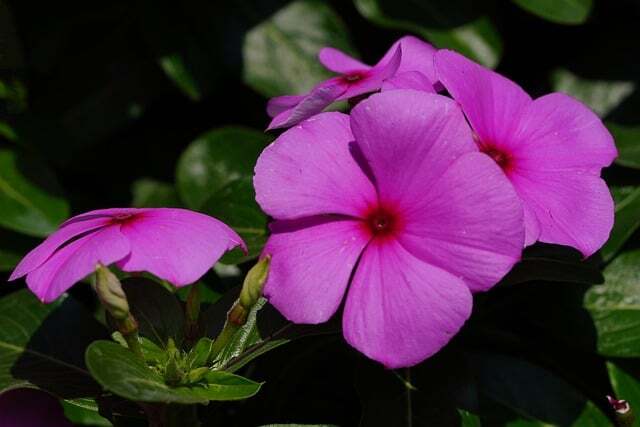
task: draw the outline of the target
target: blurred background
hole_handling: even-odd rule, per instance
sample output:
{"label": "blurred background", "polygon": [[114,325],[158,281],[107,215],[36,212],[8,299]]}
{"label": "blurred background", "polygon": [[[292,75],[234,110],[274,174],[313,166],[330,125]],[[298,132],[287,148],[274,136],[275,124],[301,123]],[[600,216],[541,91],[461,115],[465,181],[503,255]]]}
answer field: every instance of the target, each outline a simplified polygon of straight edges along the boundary
{"label": "blurred background", "polygon": [[[212,424],[250,426],[276,422],[323,423],[372,426],[508,425],[512,427],[552,425],[607,426],[613,418],[603,395],[618,392],[621,382],[640,395],[635,356],[640,357],[640,257],[636,232],[640,224],[640,30],[640,2],[636,0],[504,0],[498,1],[442,0],[220,0],[73,2],[68,1],[0,0],[0,278],[3,283],[21,256],[71,215],[98,208],[133,206],[179,206],[206,212],[232,225],[250,243],[250,256],[232,255],[204,280],[215,299],[231,286],[265,242],[268,220],[255,205],[251,179],[255,158],[276,133],[267,133],[266,99],[277,95],[302,93],[330,75],[315,58],[323,46],[338,47],[373,65],[400,36],[414,33],[439,47],[453,48],[517,81],[534,97],[553,91],[564,91],[585,102],[600,115],[616,138],[621,158],[604,173],[618,203],[614,233],[600,255],[583,263],[573,251],[539,245],[527,252],[525,259],[550,259],[557,264],[525,264],[497,289],[477,300],[480,312],[456,341],[408,378],[401,372],[386,371],[350,350],[338,334],[299,341],[272,353],[249,367],[246,374],[268,382],[258,397],[211,412]],[[91,309],[94,305],[88,285],[72,291]],[[2,284],[1,296],[24,286],[20,284]],[[408,379],[418,390],[407,389]]]}

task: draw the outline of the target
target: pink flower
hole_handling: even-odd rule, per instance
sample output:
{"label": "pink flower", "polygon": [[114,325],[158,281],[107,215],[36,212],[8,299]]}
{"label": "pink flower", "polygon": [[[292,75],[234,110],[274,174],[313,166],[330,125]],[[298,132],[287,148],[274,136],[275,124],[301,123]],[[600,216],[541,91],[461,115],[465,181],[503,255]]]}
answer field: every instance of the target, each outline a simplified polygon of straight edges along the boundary
{"label": "pink flower", "polygon": [[356,60],[340,50],[328,47],[321,50],[319,54],[319,60],[327,69],[341,75],[320,83],[307,95],[287,95],[273,98],[268,102],[267,111],[272,119],[268,129],[289,127],[320,112],[335,101],[348,99],[383,89],[416,89],[432,92],[435,79],[433,60],[435,50],[431,45],[411,36],[405,36],[395,42],[379,62],[373,67]]}
{"label": "pink flower", "polygon": [[451,51],[441,50],[434,57],[439,80],[461,106],[474,131],[478,147],[500,166],[520,197],[524,209],[526,246],[538,241],[574,246],[587,257],[598,250],[608,238],[614,220],[614,205],[606,184],[600,177],[601,169],[611,164],[617,155],[612,137],[597,116],[583,104],[562,93],[553,93],[534,100],[515,83]]}
{"label": "pink flower", "polygon": [[116,208],[92,211],[69,219],[54,233],[25,257],[11,275],[10,280],[15,280],[26,275],[28,288],[44,302],[52,302],[74,284],[94,271],[98,263],[105,265],[115,264],[125,272],[149,272],[177,286],[183,286],[197,281],[226,251],[238,246],[245,247],[240,237],[225,224],[211,217],[195,212],[182,209],[159,208],[155,209]]}
{"label": "pink flower", "polygon": [[316,324],[331,318],[347,293],[343,319],[343,333],[348,342],[366,355],[390,367],[411,366],[434,354],[454,336],[471,313],[472,292],[488,290],[518,261],[523,245],[522,209],[514,190],[498,167],[489,158],[479,153],[460,109],[451,99],[414,90],[395,90],[374,95],[356,105],[350,116],[333,112],[320,114],[285,132],[261,154],[256,166],[254,182],[258,201],[264,211],[276,219],[264,252],[273,256],[264,292],[271,303],[293,322]]}

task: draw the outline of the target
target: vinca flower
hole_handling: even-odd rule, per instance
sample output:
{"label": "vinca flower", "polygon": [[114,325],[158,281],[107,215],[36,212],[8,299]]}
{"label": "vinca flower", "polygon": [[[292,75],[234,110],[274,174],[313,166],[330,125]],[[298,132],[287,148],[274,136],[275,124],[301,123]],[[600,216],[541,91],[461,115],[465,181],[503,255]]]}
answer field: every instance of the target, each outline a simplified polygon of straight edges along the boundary
{"label": "vinca flower", "polygon": [[382,89],[418,89],[434,93],[435,73],[433,63],[434,47],[412,36],[405,36],[394,43],[380,61],[374,66],[367,65],[334,48],[326,47],[319,52],[319,60],[325,68],[340,75],[319,84],[307,95],[288,95],[272,98],[268,103],[267,112],[273,118],[268,129],[289,127],[320,112],[335,101],[353,98]]}
{"label": "vinca flower", "polygon": [[13,272],[9,280],[15,280],[26,275],[27,286],[44,302],[52,302],[74,284],[93,272],[99,263],[105,265],[115,264],[122,270],[128,272],[148,272],[177,286],[183,286],[196,282],[227,251],[239,246],[245,249],[243,241],[231,228],[214,218],[190,210],[163,208],[116,208],[93,211],[73,217],[67,221],[41,244],[25,256]]}
{"label": "vinca flower", "polygon": [[486,291],[502,278],[520,258],[524,238],[522,208],[515,192],[498,166],[477,149],[459,106],[449,98],[414,90],[394,90],[375,94],[356,105],[350,116],[335,112],[321,113],[284,132],[275,142],[265,149],[257,162],[254,181],[256,198],[264,211],[276,219],[263,254],[273,257],[264,292],[269,301],[292,322],[313,324],[325,322],[337,311],[344,298],[343,335],[354,348],[392,368],[414,365],[435,353],[457,333],[471,313],[473,292]]}
{"label": "vinca flower", "polygon": [[440,81],[462,108],[473,129],[478,147],[499,165],[519,195],[524,209],[526,244],[530,245],[538,241],[573,246],[587,256],[598,250],[608,239],[614,221],[614,204],[606,183],[600,177],[601,169],[611,164],[617,153],[612,137],[596,114],[578,101],[563,93],[553,93],[534,100],[514,82],[469,60],[456,52],[441,50],[435,56],[436,70]]}

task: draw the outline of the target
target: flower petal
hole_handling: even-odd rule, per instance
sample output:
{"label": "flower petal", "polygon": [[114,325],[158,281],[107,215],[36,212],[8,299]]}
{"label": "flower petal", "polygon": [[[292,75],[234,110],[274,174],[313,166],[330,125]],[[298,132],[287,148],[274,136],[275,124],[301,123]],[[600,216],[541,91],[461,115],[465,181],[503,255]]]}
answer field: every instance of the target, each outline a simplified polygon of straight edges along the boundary
{"label": "flower petal", "polygon": [[356,106],[351,112],[351,126],[358,145],[372,172],[380,197],[384,202],[411,205],[423,197],[425,191],[448,167],[457,158],[464,153],[477,151],[471,132],[457,104],[451,99],[438,95],[412,90],[395,90],[373,95]]}
{"label": "flower petal", "polygon": [[405,36],[396,41],[381,60],[380,63],[384,63],[389,60],[395,49],[400,46],[402,52],[402,56],[400,64],[397,70],[397,74],[408,72],[419,72],[425,76],[431,83],[437,83],[437,77],[434,64],[434,57],[437,50],[430,44],[425,42],[418,38],[413,36]]}
{"label": "flower petal", "polygon": [[126,238],[122,234],[118,225],[103,228],[78,239],[61,248],[50,257],[47,261],[27,275],[27,284],[30,290],[45,303],[52,302],[77,282],[94,272],[98,263],[109,265],[127,256],[129,252],[129,245]]}
{"label": "flower petal", "polygon": [[455,52],[448,50],[439,50],[435,56],[435,65],[438,79],[461,106],[471,125],[482,141],[500,147],[510,142],[518,129],[519,121],[527,106],[531,103],[531,99],[527,93],[514,82],[474,62]]}
{"label": "flower petal", "polygon": [[320,114],[285,132],[260,155],[255,170],[254,184],[256,191],[256,199],[265,212],[278,219],[291,219],[320,214],[342,214],[355,216],[361,213],[376,196],[375,189],[350,152],[353,139],[349,126],[349,116],[339,113],[330,112]]}
{"label": "flower petal", "polygon": [[[78,236],[106,226],[111,222],[111,216],[94,213],[99,211],[93,211],[70,219],[61,225],[59,229],[52,234],[43,242],[27,254],[20,262],[12,273],[9,279],[10,281],[18,279],[26,275],[40,266],[62,245],[72,239]],[[92,215],[92,217],[87,217],[87,215]]]}
{"label": "flower petal", "polygon": [[326,81],[317,86],[307,95],[302,98],[299,103],[288,109],[286,109],[276,115],[270,123],[267,130],[290,127],[321,112],[340,97],[348,89],[348,85],[342,82],[339,78],[334,78]]}
{"label": "flower petal", "polygon": [[65,417],[63,407],[58,399],[47,393],[36,389],[28,388],[13,388],[0,394],[0,426],[7,427],[73,427],[73,424]]}
{"label": "flower petal", "polygon": [[267,106],[267,114],[272,118],[285,111],[295,107],[304,99],[306,95],[283,95],[285,96],[280,96],[269,99]]}
{"label": "flower petal", "polygon": [[329,47],[324,47],[319,53],[318,58],[324,67],[333,72],[341,74],[345,74],[353,71],[370,69],[371,67],[355,59],[343,52],[337,49]]}
{"label": "flower petal", "polygon": [[382,86],[382,91],[402,89],[412,89],[419,90],[431,93],[435,93],[436,92],[433,85],[423,73],[416,71],[408,71],[410,72],[399,73],[385,81]]}
{"label": "flower petal", "polygon": [[529,171],[512,174],[511,180],[524,204],[534,212],[540,225],[539,241],[572,246],[581,251],[585,257],[594,254],[607,240],[614,222],[614,204],[606,183],[599,177],[591,173],[572,170],[544,171]]}
{"label": "flower petal", "polygon": [[193,283],[202,277],[218,260],[225,252],[239,246],[246,249],[243,241],[232,229],[217,219],[200,213],[182,209],[160,208],[148,210],[131,221],[122,224],[121,230],[128,240],[131,248],[130,255],[118,262],[118,267],[127,272],[147,271],[177,286],[181,286]]}
{"label": "flower petal", "polygon": [[407,250],[420,259],[462,278],[473,292],[488,290],[501,279],[520,258],[524,242],[523,212],[520,200],[501,169],[487,156],[481,153],[471,153],[462,156],[446,171],[438,181],[427,184],[422,197],[416,200],[412,208],[405,211],[406,225],[398,239]]}
{"label": "flower petal", "polygon": [[347,91],[337,99],[342,100],[351,98],[371,92],[374,92],[380,90],[385,80],[392,77],[396,72],[400,64],[402,56],[401,48],[397,48],[387,63],[381,62],[366,73],[366,76],[360,80],[350,83]]}
{"label": "flower petal", "polygon": [[329,217],[314,217],[300,220],[277,222],[271,227],[273,232],[263,252],[272,256],[269,274],[264,290],[264,294],[274,306],[290,320],[297,323],[309,323],[314,324],[326,321],[334,314],[340,304],[354,266],[369,238],[358,221],[344,219],[340,220]]}
{"label": "flower petal", "polygon": [[416,258],[395,241],[388,241],[381,244],[374,240],[365,250],[359,263],[347,297],[343,318],[343,331],[346,341],[369,357],[382,363],[390,369],[415,365],[440,350],[457,333],[471,313],[472,303],[471,293],[460,279],[436,267],[430,265]]}
{"label": "flower petal", "polygon": [[610,165],[618,154],[612,136],[595,113],[583,104],[567,95],[560,93],[553,93],[534,100],[525,110],[517,136],[518,144],[514,153],[517,157],[516,168],[535,170],[548,170],[572,168],[591,171],[597,175],[602,168]]}

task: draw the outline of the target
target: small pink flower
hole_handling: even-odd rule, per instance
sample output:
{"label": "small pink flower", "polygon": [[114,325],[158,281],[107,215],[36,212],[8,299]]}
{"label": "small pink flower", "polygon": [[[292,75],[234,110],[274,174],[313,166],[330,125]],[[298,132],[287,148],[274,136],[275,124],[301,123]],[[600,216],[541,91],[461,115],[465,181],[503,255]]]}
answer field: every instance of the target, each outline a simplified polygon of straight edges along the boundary
{"label": "small pink flower", "polygon": [[412,36],[405,36],[395,42],[379,62],[374,66],[367,65],[349,56],[340,50],[328,47],[321,50],[319,54],[319,60],[327,69],[341,75],[320,83],[305,95],[287,95],[273,98],[268,102],[267,113],[273,118],[268,129],[289,127],[320,112],[335,101],[348,99],[383,89],[416,89],[432,92],[435,79],[433,60],[435,49],[430,45]]}
{"label": "small pink flower", "polygon": [[520,197],[524,209],[526,245],[530,245],[537,241],[573,246],[588,256],[598,250],[608,238],[614,220],[614,205],[606,184],[600,177],[601,169],[611,164],[617,153],[612,137],[597,116],[583,104],[563,93],[553,93],[534,100],[514,82],[469,60],[454,51],[440,50],[434,57],[439,80],[461,106],[474,131],[478,147],[498,164],[509,179]]}
{"label": "small pink flower", "polygon": [[286,131],[261,154],[256,166],[254,182],[258,201],[264,211],[276,219],[264,253],[272,255],[271,268],[264,291],[270,302],[292,322],[316,324],[331,318],[347,293],[343,319],[345,340],[365,354],[389,367],[412,366],[438,351],[455,335],[471,313],[472,292],[487,290],[500,280],[520,257],[524,236],[520,201],[502,172],[490,159],[479,153],[460,109],[450,98],[414,90],[395,90],[373,95],[357,105],[349,116],[339,113],[322,113]]}
{"label": "small pink flower", "polygon": [[15,280],[26,275],[28,288],[44,302],[52,302],[74,284],[94,271],[98,263],[105,265],[115,264],[125,272],[149,272],[177,286],[190,284],[198,280],[226,251],[239,246],[246,248],[240,237],[226,225],[214,218],[195,212],[182,209],[159,208],[153,209],[116,208],[92,211],[69,219],[40,245],[26,255],[11,275],[10,280]]}

